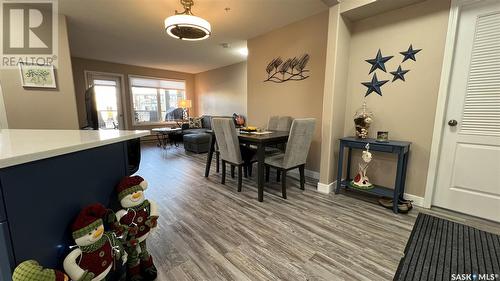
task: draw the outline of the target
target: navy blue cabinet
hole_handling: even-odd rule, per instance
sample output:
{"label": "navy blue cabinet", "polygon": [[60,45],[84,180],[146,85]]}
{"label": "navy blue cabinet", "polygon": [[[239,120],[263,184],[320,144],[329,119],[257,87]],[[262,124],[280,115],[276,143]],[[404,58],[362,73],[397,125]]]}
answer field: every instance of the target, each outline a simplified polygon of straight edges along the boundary
{"label": "navy blue cabinet", "polygon": [[0,222],[2,222],[6,220],[6,216],[4,203],[1,184],[0,182]]}
{"label": "navy blue cabinet", "polygon": [[8,229],[8,226],[6,222],[2,222],[0,225],[0,280],[11,280],[12,271],[11,270],[11,265],[14,261],[12,250],[10,242],[10,237]]}
{"label": "navy blue cabinet", "polygon": [[[0,202],[0,217],[7,217],[0,231],[0,280],[11,280],[6,278],[17,264],[28,259],[38,260],[43,267],[62,269],[62,261],[69,250],[69,246],[75,244],[71,237],[70,227],[77,214],[83,207],[93,203],[100,203],[115,209],[119,206],[114,189],[121,178],[129,174],[128,146],[126,142],[121,142],[93,148],[14,166],[0,169],[1,198]],[[4,255],[9,254],[9,259],[3,259]]]}

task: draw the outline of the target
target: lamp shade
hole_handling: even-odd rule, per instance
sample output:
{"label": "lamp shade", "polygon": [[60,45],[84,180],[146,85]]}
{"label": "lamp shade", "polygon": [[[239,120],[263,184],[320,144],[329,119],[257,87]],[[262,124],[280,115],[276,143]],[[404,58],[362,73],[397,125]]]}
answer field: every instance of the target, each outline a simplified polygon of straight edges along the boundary
{"label": "lamp shade", "polygon": [[191,108],[192,106],[192,102],[191,100],[187,100],[183,99],[178,101],[178,107],[181,108]]}

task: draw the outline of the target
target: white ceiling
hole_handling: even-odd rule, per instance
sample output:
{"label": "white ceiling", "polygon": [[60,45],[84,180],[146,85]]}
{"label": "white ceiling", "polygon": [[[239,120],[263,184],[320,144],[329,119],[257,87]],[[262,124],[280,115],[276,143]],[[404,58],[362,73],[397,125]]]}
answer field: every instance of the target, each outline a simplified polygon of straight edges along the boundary
{"label": "white ceiling", "polygon": [[[245,57],[239,53],[238,49],[246,47],[246,40],[326,10],[327,6],[320,0],[196,0],[192,10],[195,15],[203,17],[212,24],[212,36],[207,40],[195,42],[180,41],[169,37],[164,31],[164,18],[174,14],[174,10],[183,10],[178,0],[59,0],[59,12],[67,16],[71,51],[73,56],[157,68],[196,73],[243,61]],[[231,48],[225,49],[220,46],[221,43],[229,43]],[[229,12],[224,11],[226,7],[230,8]]]}

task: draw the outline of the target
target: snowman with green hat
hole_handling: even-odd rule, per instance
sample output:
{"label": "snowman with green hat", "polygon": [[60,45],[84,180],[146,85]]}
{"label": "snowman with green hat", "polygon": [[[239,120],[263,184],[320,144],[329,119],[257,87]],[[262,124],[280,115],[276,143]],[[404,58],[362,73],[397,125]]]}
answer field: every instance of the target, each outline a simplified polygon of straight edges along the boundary
{"label": "snowman with green hat", "polygon": [[152,257],[147,251],[146,240],[152,230],[156,228],[159,213],[156,203],[150,200],[145,199],[144,192],[149,184],[140,176],[131,176],[123,178],[116,188],[118,194],[118,198],[123,209],[116,212],[117,220],[127,228],[127,240],[125,248],[128,254],[127,269],[127,276],[129,280],[134,281],[154,280],[157,276],[157,271],[154,265]]}
{"label": "snowman with green hat", "polygon": [[63,265],[65,271],[72,280],[77,281],[97,281],[106,280],[112,270],[120,260],[125,263],[127,259],[127,255],[123,250],[121,243],[113,232],[105,232],[103,218],[108,210],[102,204],[93,204],[81,210],[72,226],[72,235],[77,247],[68,254],[64,260]]}

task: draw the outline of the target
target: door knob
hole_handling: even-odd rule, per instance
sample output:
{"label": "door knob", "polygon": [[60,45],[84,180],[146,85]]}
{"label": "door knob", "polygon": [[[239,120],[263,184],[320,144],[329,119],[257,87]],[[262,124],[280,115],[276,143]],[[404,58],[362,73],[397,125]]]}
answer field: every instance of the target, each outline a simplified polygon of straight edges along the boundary
{"label": "door knob", "polygon": [[457,126],[458,122],[456,120],[452,119],[448,121],[448,125],[452,127],[453,127]]}

